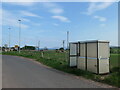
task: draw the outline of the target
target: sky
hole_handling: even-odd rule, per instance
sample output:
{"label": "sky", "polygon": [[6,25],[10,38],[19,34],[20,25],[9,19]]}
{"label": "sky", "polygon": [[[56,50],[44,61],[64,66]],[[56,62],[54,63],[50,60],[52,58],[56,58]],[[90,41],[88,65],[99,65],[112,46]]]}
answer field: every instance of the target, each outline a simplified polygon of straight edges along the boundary
{"label": "sky", "polygon": [[[118,3],[116,2],[25,2],[3,2],[2,4],[2,8],[0,8],[0,13],[2,16],[0,19],[1,20],[0,24],[2,27],[2,44],[8,44],[9,42],[9,31],[10,33],[10,46],[18,45],[19,43],[19,18],[21,21],[21,46],[28,45],[36,46],[38,45],[38,41],[40,41],[40,47],[42,48],[46,47],[51,48],[55,48],[62,47],[62,41],[65,40],[65,46],[67,46],[66,42],[67,36],[67,31],[69,31],[69,41],[72,42],[82,41],[91,40],[106,40],[110,42],[110,46],[117,46],[118,44]],[[7,29],[10,28],[12,29]]]}

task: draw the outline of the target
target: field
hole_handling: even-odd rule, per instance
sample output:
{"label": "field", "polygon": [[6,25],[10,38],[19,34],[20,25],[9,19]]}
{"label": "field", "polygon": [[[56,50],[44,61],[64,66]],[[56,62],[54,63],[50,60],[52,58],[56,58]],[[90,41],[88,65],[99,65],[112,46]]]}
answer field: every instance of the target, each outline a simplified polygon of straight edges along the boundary
{"label": "field", "polygon": [[110,57],[110,67],[112,68],[120,66],[119,65],[120,60],[118,63],[119,57],[120,59],[120,54],[111,54]]}
{"label": "field", "polygon": [[68,53],[67,51],[63,52],[57,52],[53,50],[50,50],[46,51],[21,51],[20,55],[19,53],[15,51],[11,52],[3,52],[3,54],[8,55],[14,55],[21,56],[29,58],[31,58],[44,64],[53,68],[69,73],[74,74],[78,76],[80,76],[84,77],[88,79],[91,79],[96,81],[105,83],[119,87],[120,87],[120,80],[117,78],[120,78],[119,73],[120,75],[118,64],[118,57],[120,57],[120,54],[111,54],[110,57],[110,67],[111,73],[107,75],[97,75],[90,72],[81,70],[74,68],[70,68],[68,65]]}

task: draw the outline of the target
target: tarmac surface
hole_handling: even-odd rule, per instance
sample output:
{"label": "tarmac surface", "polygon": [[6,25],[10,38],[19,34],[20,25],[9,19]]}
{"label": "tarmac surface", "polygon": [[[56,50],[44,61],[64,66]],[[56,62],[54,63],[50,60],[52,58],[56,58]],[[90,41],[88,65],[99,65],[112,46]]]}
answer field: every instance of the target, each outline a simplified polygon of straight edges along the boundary
{"label": "tarmac surface", "polygon": [[69,74],[57,70],[46,66],[41,64],[41,63],[35,61],[30,59],[16,56],[12,56],[4,55],[2,57],[2,87],[5,88],[112,88],[111,86],[102,84],[97,82],[91,81],[93,80],[88,80],[81,77],[79,77]]}

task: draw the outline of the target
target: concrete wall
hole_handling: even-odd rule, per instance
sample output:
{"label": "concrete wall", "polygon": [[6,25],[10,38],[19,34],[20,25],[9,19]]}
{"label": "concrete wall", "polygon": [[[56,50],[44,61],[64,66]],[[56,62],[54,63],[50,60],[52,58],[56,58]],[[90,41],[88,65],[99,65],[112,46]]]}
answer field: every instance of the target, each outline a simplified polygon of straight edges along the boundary
{"label": "concrete wall", "polygon": [[80,55],[81,57],[85,57],[86,55],[86,50],[85,43],[80,43]]}
{"label": "concrete wall", "polygon": [[97,43],[87,43],[87,57],[97,58]]}
{"label": "concrete wall", "polygon": [[77,66],[77,57],[70,57],[70,67],[72,67]]}
{"label": "concrete wall", "polygon": [[86,69],[86,65],[85,61],[86,61],[85,57],[78,57],[78,61],[77,68],[80,69],[85,70]]}
{"label": "concrete wall", "polygon": [[109,54],[110,50],[109,47],[109,43],[98,43],[98,52],[99,50],[98,54],[98,58],[109,58],[110,56],[110,52]]}
{"label": "concrete wall", "polygon": [[100,74],[109,73],[109,59],[100,59],[99,62],[99,72]]}
{"label": "concrete wall", "polygon": [[77,50],[76,47],[77,49],[77,44],[72,44],[71,42],[70,47],[70,55],[77,55]]}
{"label": "concrete wall", "polygon": [[94,73],[97,73],[97,66],[98,68],[97,61],[97,57],[96,59],[94,58],[95,59],[90,58],[88,59],[87,60],[87,70]]}

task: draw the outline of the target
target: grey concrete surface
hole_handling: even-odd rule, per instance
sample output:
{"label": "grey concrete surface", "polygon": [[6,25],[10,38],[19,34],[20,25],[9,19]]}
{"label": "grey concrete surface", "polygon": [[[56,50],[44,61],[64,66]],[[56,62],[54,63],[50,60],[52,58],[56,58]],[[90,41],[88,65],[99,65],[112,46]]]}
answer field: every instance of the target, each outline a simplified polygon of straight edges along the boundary
{"label": "grey concrete surface", "polygon": [[2,74],[2,87],[5,88],[108,88],[108,86],[107,85],[103,85],[90,80],[86,80],[86,79],[79,77],[81,78],[76,77],[76,76],[65,73],[48,67],[44,65],[38,63],[32,60],[25,58],[15,56],[11,56],[3,55],[2,58],[2,65],[3,69]]}

